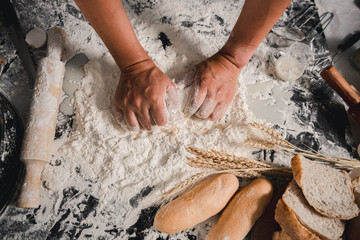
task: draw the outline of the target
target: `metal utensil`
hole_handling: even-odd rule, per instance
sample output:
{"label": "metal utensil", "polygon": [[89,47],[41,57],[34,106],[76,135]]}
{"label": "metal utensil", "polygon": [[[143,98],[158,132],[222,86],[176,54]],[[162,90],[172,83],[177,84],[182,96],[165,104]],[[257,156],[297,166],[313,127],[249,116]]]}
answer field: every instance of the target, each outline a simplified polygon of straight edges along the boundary
{"label": "metal utensil", "polygon": [[[322,34],[328,26],[332,20],[335,15],[331,12],[326,12],[319,16],[320,21],[318,22],[316,26],[312,28],[312,31],[308,34],[304,34],[303,28],[317,13],[316,7],[312,6],[303,12],[296,15],[291,19],[290,19],[288,24],[282,27],[277,27],[272,29],[272,32],[280,36],[289,40],[301,42],[305,41],[307,43],[311,43],[314,39]],[[322,31],[314,36],[315,30],[322,25]],[[299,24],[301,25],[296,25]]]}
{"label": "metal utensil", "polygon": [[[301,41],[305,39],[305,35],[303,31],[302,32],[302,28],[316,13],[316,9],[313,5],[304,11],[296,15],[292,18],[290,19],[288,24],[284,26],[280,27],[276,27],[272,29],[272,33],[273,32],[278,35],[287,39],[295,41]],[[297,24],[303,19],[306,14],[310,13],[311,12],[310,16],[306,18],[305,17],[305,21],[298,26],[295,25]]]}

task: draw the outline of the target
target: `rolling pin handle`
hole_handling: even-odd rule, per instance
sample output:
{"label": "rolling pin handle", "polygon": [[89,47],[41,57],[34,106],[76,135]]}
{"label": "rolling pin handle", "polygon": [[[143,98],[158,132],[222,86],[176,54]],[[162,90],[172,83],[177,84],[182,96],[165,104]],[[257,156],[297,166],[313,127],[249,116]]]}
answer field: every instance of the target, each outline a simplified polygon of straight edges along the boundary
{"label": "rolling pin handle", "polygon": [[41,174],[43,169],[47,162],[39,160],[28,160],[24,161],[25,173],[25,178],[21,186],[20,193],[16,206],[22,208],[36,208],[39,206],[40,194]]}
{"label": "rolling pin handle", "polygon": [[348,83],[337,70],[334,66],[328,66],[320,73],[321,77],[335,90],[346,103],[350,108],[352,108],[356,106],[360,103],[360,97]]}

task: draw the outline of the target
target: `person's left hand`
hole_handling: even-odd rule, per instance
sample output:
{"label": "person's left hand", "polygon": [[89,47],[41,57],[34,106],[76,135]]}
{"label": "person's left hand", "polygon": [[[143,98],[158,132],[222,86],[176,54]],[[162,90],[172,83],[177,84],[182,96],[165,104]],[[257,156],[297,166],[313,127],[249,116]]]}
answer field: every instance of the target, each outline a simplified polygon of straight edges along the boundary
{"label": "person's left hand", "polygon": [[193,83],[191,92],[189,96],[188,102],[184,110],[185,115],[191,116],[196,113],[196,116],[203,119],[208,118],[214,121],[221,119],[223,117],[236,93],[238,77],[242,68],[234,64],[226,54],[217,53],[216,54],[197,65],[195,67],[187,77],[192,79]]}

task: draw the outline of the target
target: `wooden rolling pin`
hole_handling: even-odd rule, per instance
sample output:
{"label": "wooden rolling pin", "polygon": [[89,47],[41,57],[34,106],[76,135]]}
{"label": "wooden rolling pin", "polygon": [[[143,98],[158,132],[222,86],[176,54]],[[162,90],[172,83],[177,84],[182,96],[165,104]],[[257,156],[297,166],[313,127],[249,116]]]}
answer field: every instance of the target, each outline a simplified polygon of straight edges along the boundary
{"label": "wooden rolling pin", "polygon": [[341,75],[334,66],[328,66],[320,73],[321,77],[335,90],[346,103],[349,107],[348,111],[351,116],[356,120],[359,125],[360,123],[360,97]]}
{"label": "wooden rolling pin", "polygon": [[37,77],[30,109],[28,122],[26,128],[23,141],[21,153],[21,160],[25,166],[25,178],[20,190],[17,206],[23,208],[36,208],[39,206],[41,175],[42,171],[45,165],[51,160],[52,148],[61,93],[63,76],[64,76],[65,64],[61,61],[61,57],[65,44],[65,32],[59,28],[52,28],[48,31],[47,52],[47,57],[43,58],[38,66]]}

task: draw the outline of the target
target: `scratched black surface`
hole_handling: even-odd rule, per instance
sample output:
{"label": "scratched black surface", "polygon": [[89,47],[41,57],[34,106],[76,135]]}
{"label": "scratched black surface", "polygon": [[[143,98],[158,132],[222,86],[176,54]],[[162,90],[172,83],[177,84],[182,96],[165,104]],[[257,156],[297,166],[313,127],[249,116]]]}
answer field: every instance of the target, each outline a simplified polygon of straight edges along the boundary
{"label": "scratched black surface", "polygon": [[[113,213],[97,212],[98,199],[91,194],[92,182],[89,181],[86,189],[79,189],[75,186],[63,190],[61,203],[56,212],[52,212],[53,216],[49,221],[41,224],[37,230],[27,231],[37,225],[35,216],[46,209],[39,208],[34,210],[20,209],[10,206],[0,219],[0,237],[4,239],[13,239],[18,233],[22,233],[23,239],[95,239],[91,234],[81,234],[84,229],[92,227],[86,220],[89,216],[95,217],[101,214],[109,215]],[[338,144],[349,152],[353,152],[353,148],[345,137],[349,135],[349,129],[345,111],[339,99],[318,75],[308,71],[301,80],[309,85],[309,88],[294,87],[292,101],[301,108],[310,106],[313,110],[310,114],[316,114],[316,122],[308,115],[301,112],[295,113],[300,125],[311,125],[315,132]],[[34,26],[38,26],[44,29],[54,26],[62,26],[67,16],[72,15],[80,21],[86,21],[81,12],[66,0],[49,1],[44,3],[39,8],[36,0],[21,0],[13,2],[19,13],[24,32],[28,31]],[[98,239],[117,239],[125,233],[132,236],[128,239],[145,239],[147,231],[151,226],[158,206],[153,206],[142,210],[138,220],[130,227],[125,229],[120,226],[109,226]],[[3,81],[14,81],[13,79],[23,74],[23,69],[16,53],[13,49],[13,45],[9,41],[9,32],[0,23],[0,31],[5,34],[0,35],[0,54],[7,57],[8,62],[5,68]],[[294,135],[290,131],[285,132],[287,140],[298,146],[308,146],[315,150],[319,150],[321,146],[314,133],[304,132]],[[144,9],[151,9],[159,2],[155,0],[125,0],[124,4],[128,4],[135,14],[141,15]],[[69,134],[72,126],[72,117],[60,113],[55,137],[59,138],[64,134]],[[315,4],[311,1],[294,1],[284,14],[291,17],[309,6]],[[129,200],[132,207],[138,206],[138,202],[153,190],[155,186],[147,186]],[[254,151],[254,155],[261,159],[273,162],[276,157],[275,151]],[[214,23],[224,26],[223,34],[227,36],[231,31],[224,19],[215,14],[213,18]],[[162,44],[164,50],[172,44],[165,32],[159,32],[158,39]],[[181,23],[182,27],[191,28],[202,20],[189,18]],[[44,56],[44,49],[31,50],[31,54],[35,62]],[[172,25],[172,17],[164,16],[160,20],[161,24]],[[305,27],[306,31],[310,31],[311,27],[317,23],[317,18],[308,22]],[[318,43],[320,51],[319,55],[326,51],[327,47],[323,41]],[[198,239],[190,230],[186,239]],[[213,30],[203,31],[203,34],[214,34]],[[58,159],[55,164],[60,165],[62,159]],[[277,25],[284,25],[285,23],[280,21]],[[31,18],[36,15],[44,18]],[[79,168],[77,174],[82,175]],[[283,131],[278,125],[278,130]],[[169,239],[169,237],[159,239]],[[47,19],[42,21],[38,19]]]}

